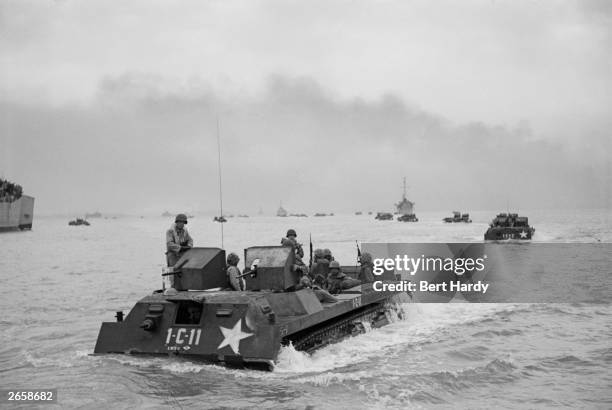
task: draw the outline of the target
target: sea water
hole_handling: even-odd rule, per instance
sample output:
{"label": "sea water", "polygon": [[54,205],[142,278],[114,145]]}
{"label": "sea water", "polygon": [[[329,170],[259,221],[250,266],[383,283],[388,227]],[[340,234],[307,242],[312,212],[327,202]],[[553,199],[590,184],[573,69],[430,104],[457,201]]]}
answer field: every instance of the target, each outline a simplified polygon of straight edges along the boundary
{"label": "sea water", "polygon": [[[462,303],[405,305],[406,319],[327,347],[310,355],[283,347],[274,373],[238,370],[172,358],[153,358],[119,355],[91,356],[101,321],[114,321],[114,311],[129,311],[137,300],[161,286],[165,230],[170,226],[171,218],[126,216],[115,219],[92,219],[89,227],[68,227],[68,217],[36,217],[33,231],[0,235],[0,310],[0,389],[58,389],[59,404],[66,408],[171,408],[266,407],[301,408],[458,408],[537,407],[612,408],[612,361],[612,296],[608,290],[597,293],[593,303],[541,303],[491,304]],[[419,223],[373,220],[373,215],[296,218],[259,217],[231,218],[223,227],[223,247],[242,256],[245,247],[256,245],[277,245],[289,227],[298,230],[298,240],[308,249],[309,233],[315,248],[330,248],[341,264],[352,265],[356,259],[355,242],[480,242],[494,212],[475,212],[472,224],[442,224],[443,213],[419,213]],[[612,219],[610,211],[525,211],[536,230],[533,242],[612,242]],[[199,214],[187,224],[197,246],[221,246],[220,225]]]}

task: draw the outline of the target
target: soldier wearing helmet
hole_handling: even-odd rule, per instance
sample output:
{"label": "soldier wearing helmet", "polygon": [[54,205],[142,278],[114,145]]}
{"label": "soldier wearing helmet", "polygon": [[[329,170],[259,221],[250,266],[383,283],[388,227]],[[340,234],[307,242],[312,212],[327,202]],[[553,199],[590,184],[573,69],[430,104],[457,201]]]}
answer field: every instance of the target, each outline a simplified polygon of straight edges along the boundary
{"label": "soldier wearing helmet", "polygon": [[317,261],[321,259],[324,259],[324,253],[323,249],[319,248],[318,248],[314,250],[314,255],[315,261]]}
{"label": "soldier wearing helmet", "polygon": [[340,264],[335,260],[330,262],[329,267],[329,273],[327,281],[328,287],[329,292],[333,294],[337,294],[342,292],[342,290],[348,289],[358,285],[361,283],[359,280],[348,277],[341,269]]}
{"label": "soldier wearing helmet", "polygon": [[193,240],[189,234],[185,226],[187,223],[187,218],[185,214],[178,214],[175,219],[175,223],[171,225],[170,229],[167,230],[166,235],[166,240],[167,250],[166,254],[167,258],[167,265],[170,267],[175,265],[185,251],[193,247]]}
{"label": "soldier wearing helmet", "polygon": [[297,234],[295,230],[290,228],[287,232],[286,237],[281,240],[281,245],[288,246],[293,246],[295,250],[296,254],[300,259],[304,257],[304,252],[301,244],[297,242]]}
{"label": "soldier wearing helmet", "polygon": [[311,279],[305,272],[301,278],[299,282],[295,287],[295,290],[299,290],[308,288],[312,290],[320,302],[325,303],[331,303],[336,302],[339,300],[332,295],[326,290],[321,288],[317,283],[313,284]]}
{"label": "soldier wearing helmet", "polygon": [[329,260],[324,257],[324,253],[323,249],[319,248],[314,250],[313,261],[311,268],[311,276],[313,280],[321,286],[323,285],[326,279],[329,272]]}
{"label": "soldier wearing helmet", "polygon": [[238,255],[234,253],[230,253],[227,257],[227,266],[228,264],[227,273],[229,282],[233,290],[240,291],[245,290],[245,286],[244,279],[239,277],[241,273],[237,266],[240,259]]}
{"label": "soldier wearing helmet", "polygon": [[287,232],[286,237],[281,239],[281,245],[286,246],[290,246],[294,249],[295,253],[295,264],[294,269],[303,272],[308,272],[308,268],[303,261],[304,253],[303,249],[301,244],[297,242],[297,232],[293,229],[289,229]]}
{"label": "soldier wearing helmet", "polygon": [[326,248],[324,249],[323,250],[323,255],[324,259],[326,259],[330,262],[334,260],[331,250],[327,248]]}
{"label": "soldier wearing helmet", "polygon": [[361,264],[359,275],[359,280],[363,283],[369,283],[374,282],[373,268],[373,264],[372,257],[370,253],[364,252],[361,256],[360,260]]}

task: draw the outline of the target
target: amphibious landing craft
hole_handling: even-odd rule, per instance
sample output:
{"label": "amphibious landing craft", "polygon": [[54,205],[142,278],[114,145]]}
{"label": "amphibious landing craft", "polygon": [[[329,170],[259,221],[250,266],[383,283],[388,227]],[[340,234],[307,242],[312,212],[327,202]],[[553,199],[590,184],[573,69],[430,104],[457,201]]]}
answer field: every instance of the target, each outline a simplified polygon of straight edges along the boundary
{"label": "amphibious landing craft", "polygon": [[4,180],[0,177],[0,232],[19,230],[32,230],[34,204],[34,198],[23,194],[23,190],[21,186]]}
{"label": "amphibious landing craft", "polygon": [[[292,344],[296,350],[311,352],[321,347],[364,332],[368,326],[379,327],[389,323],[393,316],[403,317],[401,303],[409,301],[405,292],[384,292],[374,291],[371,284],[364,284],[344,291],[333,298],[321,296],[321,290],[306,288],[299,289],[299,273],[296,269],[296,259],[293,247],[262,246],[247,248],[244,253],[245,265],[251,267],[244,275],[246,291],[230,291],[226,272],[225,251],[218,248],[194,248],[186,252],[172,269],[162,275],[174,278],[173,288],[156,291],[140,300],[124,318],[122,312],[117,312],[117,322],[104,322],[101,327],[94,353],[122,353],[152,355],[177,355],[185,358],[240,367],[250,367],[272,370],[282,346]],[[356,267],[344,267],[344,272],[349,275],[356,275]]]}
{"label": "amphibious landing craft", "polygon": [[453,216],[451,217],[447,217],[443,218],[443,222],[448,223],[471,223],[472,221],[469,216],[469,213],[462,213],[458,211],[453,211]]}
{"label": "amphibious landing craft", "polygon": [[531,227],[528,222],[528,218],[519,216],[515,213],[500,213],[493,219],[484,235],[484,240],[505,240],[509,239],[524,240],[530,240],[535,232],[535,228]]}

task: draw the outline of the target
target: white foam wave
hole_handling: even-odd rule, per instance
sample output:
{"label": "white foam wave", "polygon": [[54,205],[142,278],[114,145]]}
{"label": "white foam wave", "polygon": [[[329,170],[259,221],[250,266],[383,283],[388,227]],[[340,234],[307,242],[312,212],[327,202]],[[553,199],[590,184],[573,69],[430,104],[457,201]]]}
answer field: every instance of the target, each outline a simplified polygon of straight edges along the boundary
{"label": "white foam wave", "polygon": [[[478,304],[454,303],[450,304],[404,304],[405,319],[386,326],[323,348],[310,355],[296,350],[291,346],[282,347],[275,372],[284,375],[291,374],[320,373],[327,372],[388,355],[392,355],[394,350],[412,343],[417,351],[421,343],[438,340],[444,329],[452,326],[464,324],[485,319],[501,311],[517,309],[518,305],[502,304]],[[305,379],[297,379],[318,385],[342,380],[337,373],[325,373],[311,376]]]}
{"label": "white foam wave", "polygon": [[[273,373],[241,369],[230,369],[217,365],[193,362],[178,358],[156,358],[125,355],[116,355],[104,356],[104,360],[112,360],[124,365],[160,370],[178,374],[208,372],[222,373],[224,377],[269,379],[288,378],[293,382],[302,383],[306,382],[317,386],[341,383],[346,380],[358,380],[361,376],[360,372],[353,369],[350,373],[343,373],[340,369],[388,355],[393,355],[395,350],[411,344],[415,350],[420,350],[420,344],[438,340],[444,329],[453,326],[481,320],[505,310],[510,311],[516,309],[520,305],[502,304],[472,304],[462,303],[440,304],[416,304],[411,303],[403,305],[404,320],[398,320],[397,315],[393,314],[389,318],[392,323],[376,330],[366,327],[366,333],[323,348],[311,354],[296,350],[292,345],[282,347]],[[78,351],[77,358],[89,354],[84,351]]]}

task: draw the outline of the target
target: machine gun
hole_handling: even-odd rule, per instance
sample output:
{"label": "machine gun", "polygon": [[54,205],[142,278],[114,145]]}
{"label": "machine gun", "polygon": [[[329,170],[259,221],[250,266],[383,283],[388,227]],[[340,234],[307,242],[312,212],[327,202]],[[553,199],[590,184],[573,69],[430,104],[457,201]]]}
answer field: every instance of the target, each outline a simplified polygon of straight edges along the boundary
{"label": "machine gun", "polygon": [[240,275],[238,275],[238,278],[243,278],[250,275],[253,277],[256,277],[257,275],[257,267],[260,262],[260,260],[259,259],[255,259],[249,270],[245,272]]}
{"label": "machine gun", "polygon": [[189,262],[189,259],[185,259],[178,265],[162,269],[162,277],[175,275],[180,276],[182,272],[181,268],[187,263]]}

